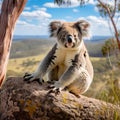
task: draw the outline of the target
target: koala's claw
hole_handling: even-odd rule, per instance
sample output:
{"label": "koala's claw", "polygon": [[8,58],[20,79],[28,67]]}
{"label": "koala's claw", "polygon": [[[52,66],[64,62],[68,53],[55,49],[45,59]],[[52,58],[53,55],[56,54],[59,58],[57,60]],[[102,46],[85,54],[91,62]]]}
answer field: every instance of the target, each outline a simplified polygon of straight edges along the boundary
{"label": "koala's claw", "polygon": [[33,78],[32,74],[26,73],[25,74],[23,77],[23,80],[29,82],[33,81],[31,79]]}
{"label": "koala's claw", "polygon": [[35,79],[41,86],[44,82],[44,80],[39,78],[37,79]]}
{"label": "koala's claw", "polygon": [[23,80],[29,83],[33,81],[36,81],[40,84],[44,83],[44,80],[40,78],[35,78],[35,76],[33,74],[25,73],[24,77],[23,75]]}
{"label": "koala's claw", "polygon": [[54,84],[55,83],[54,79],[53,81],[47,81],[48,84]]}
{"label": "koala's claw", "polygon": [[60,94],[60,92],[59,88],[55,90],[51,89],[48,93],[48,94],[52,93],[56,93],[54,94],[56,95]]}
{"label": "koala's claw", "polygon": [[56,93],[54,94],[56,95],[60,94],[61,91],[60,88],[57,88],[53,85],[47,87],[52,89],[50,90],[49,90],[48,94],[52,93]]}

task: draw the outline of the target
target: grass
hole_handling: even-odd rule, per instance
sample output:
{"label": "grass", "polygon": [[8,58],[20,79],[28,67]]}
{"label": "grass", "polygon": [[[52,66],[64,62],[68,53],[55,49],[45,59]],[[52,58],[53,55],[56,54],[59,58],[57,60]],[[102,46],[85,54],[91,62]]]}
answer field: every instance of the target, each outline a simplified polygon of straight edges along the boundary
{"label": "grass", "polygon": [[8,64],[7,71],[7,76],[21,76],[26,72],[33,72],[36,68],[41,60],[44,56],[42,53],[41,55],[37,56],[35,56],[23,58],[10,59]]}

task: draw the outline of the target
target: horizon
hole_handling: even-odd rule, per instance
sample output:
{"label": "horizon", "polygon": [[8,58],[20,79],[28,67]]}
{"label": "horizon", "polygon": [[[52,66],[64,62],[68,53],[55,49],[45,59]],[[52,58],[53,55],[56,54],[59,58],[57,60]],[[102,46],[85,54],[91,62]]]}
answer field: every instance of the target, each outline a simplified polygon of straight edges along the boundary
{"label": "horizon", "polygon": [[[32,39],[36,40],[45,39],[45,40],[52,39],[56,39],[54,37],[50,37],[47,35],[13,35],[13,41],[17,41],[26,40],[34,40]],[[86,41],[102,41],[110,38],[113,36],[93,36],[89,39],[83,39]]]}

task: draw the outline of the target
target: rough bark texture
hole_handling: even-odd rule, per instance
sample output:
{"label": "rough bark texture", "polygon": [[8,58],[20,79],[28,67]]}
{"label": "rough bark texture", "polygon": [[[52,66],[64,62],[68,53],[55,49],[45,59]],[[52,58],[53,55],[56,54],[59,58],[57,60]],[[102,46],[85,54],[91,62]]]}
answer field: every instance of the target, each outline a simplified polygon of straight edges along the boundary
{"label": "rough bark texture", "polygon": [[[53,93],[49,94],[46,93],[48,93],[47,82],[42,85],[38,84],[36,81],[29,84],[25,82],[24,82],[22,78],[17,78],[13,77],[15,78],[9,78],[3,86],[1,90],[0,91],[0,120],[115,120],[120,119],[119,117],[118,119],[118,115],[120,115],[120,110],[119,106],[117,106],[95,99],[82,96],[78,98],[71,94],[66,91],[62,91],[59,95],[55,96]],[[117,116],[117,119],[115,119],[115,116]]]}
{"label": "rough bark texture", "polygon": [[12,38],[12,36],[15,24],[17,19],[21,13],[24,7],[26,2],[28,1],[26,0],[3,0],[3,1],[0,17],[0,88],[5,78],[6,72],[6,68],[8,61],[10,50]]}

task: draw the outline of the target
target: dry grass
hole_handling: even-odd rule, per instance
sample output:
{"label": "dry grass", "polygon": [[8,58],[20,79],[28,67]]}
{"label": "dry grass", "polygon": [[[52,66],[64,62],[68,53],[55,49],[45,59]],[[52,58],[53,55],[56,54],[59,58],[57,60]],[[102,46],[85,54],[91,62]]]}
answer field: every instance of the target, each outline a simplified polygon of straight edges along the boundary
{"label": "dry grass", "polygon": [[23,58],[10,59],[8,64],[7,71],[7,76],[21,76],[26,72],[33,72],[36,68],[41,60],[44,56],[42,53],[41,55],[37,56],[35,56]]}

